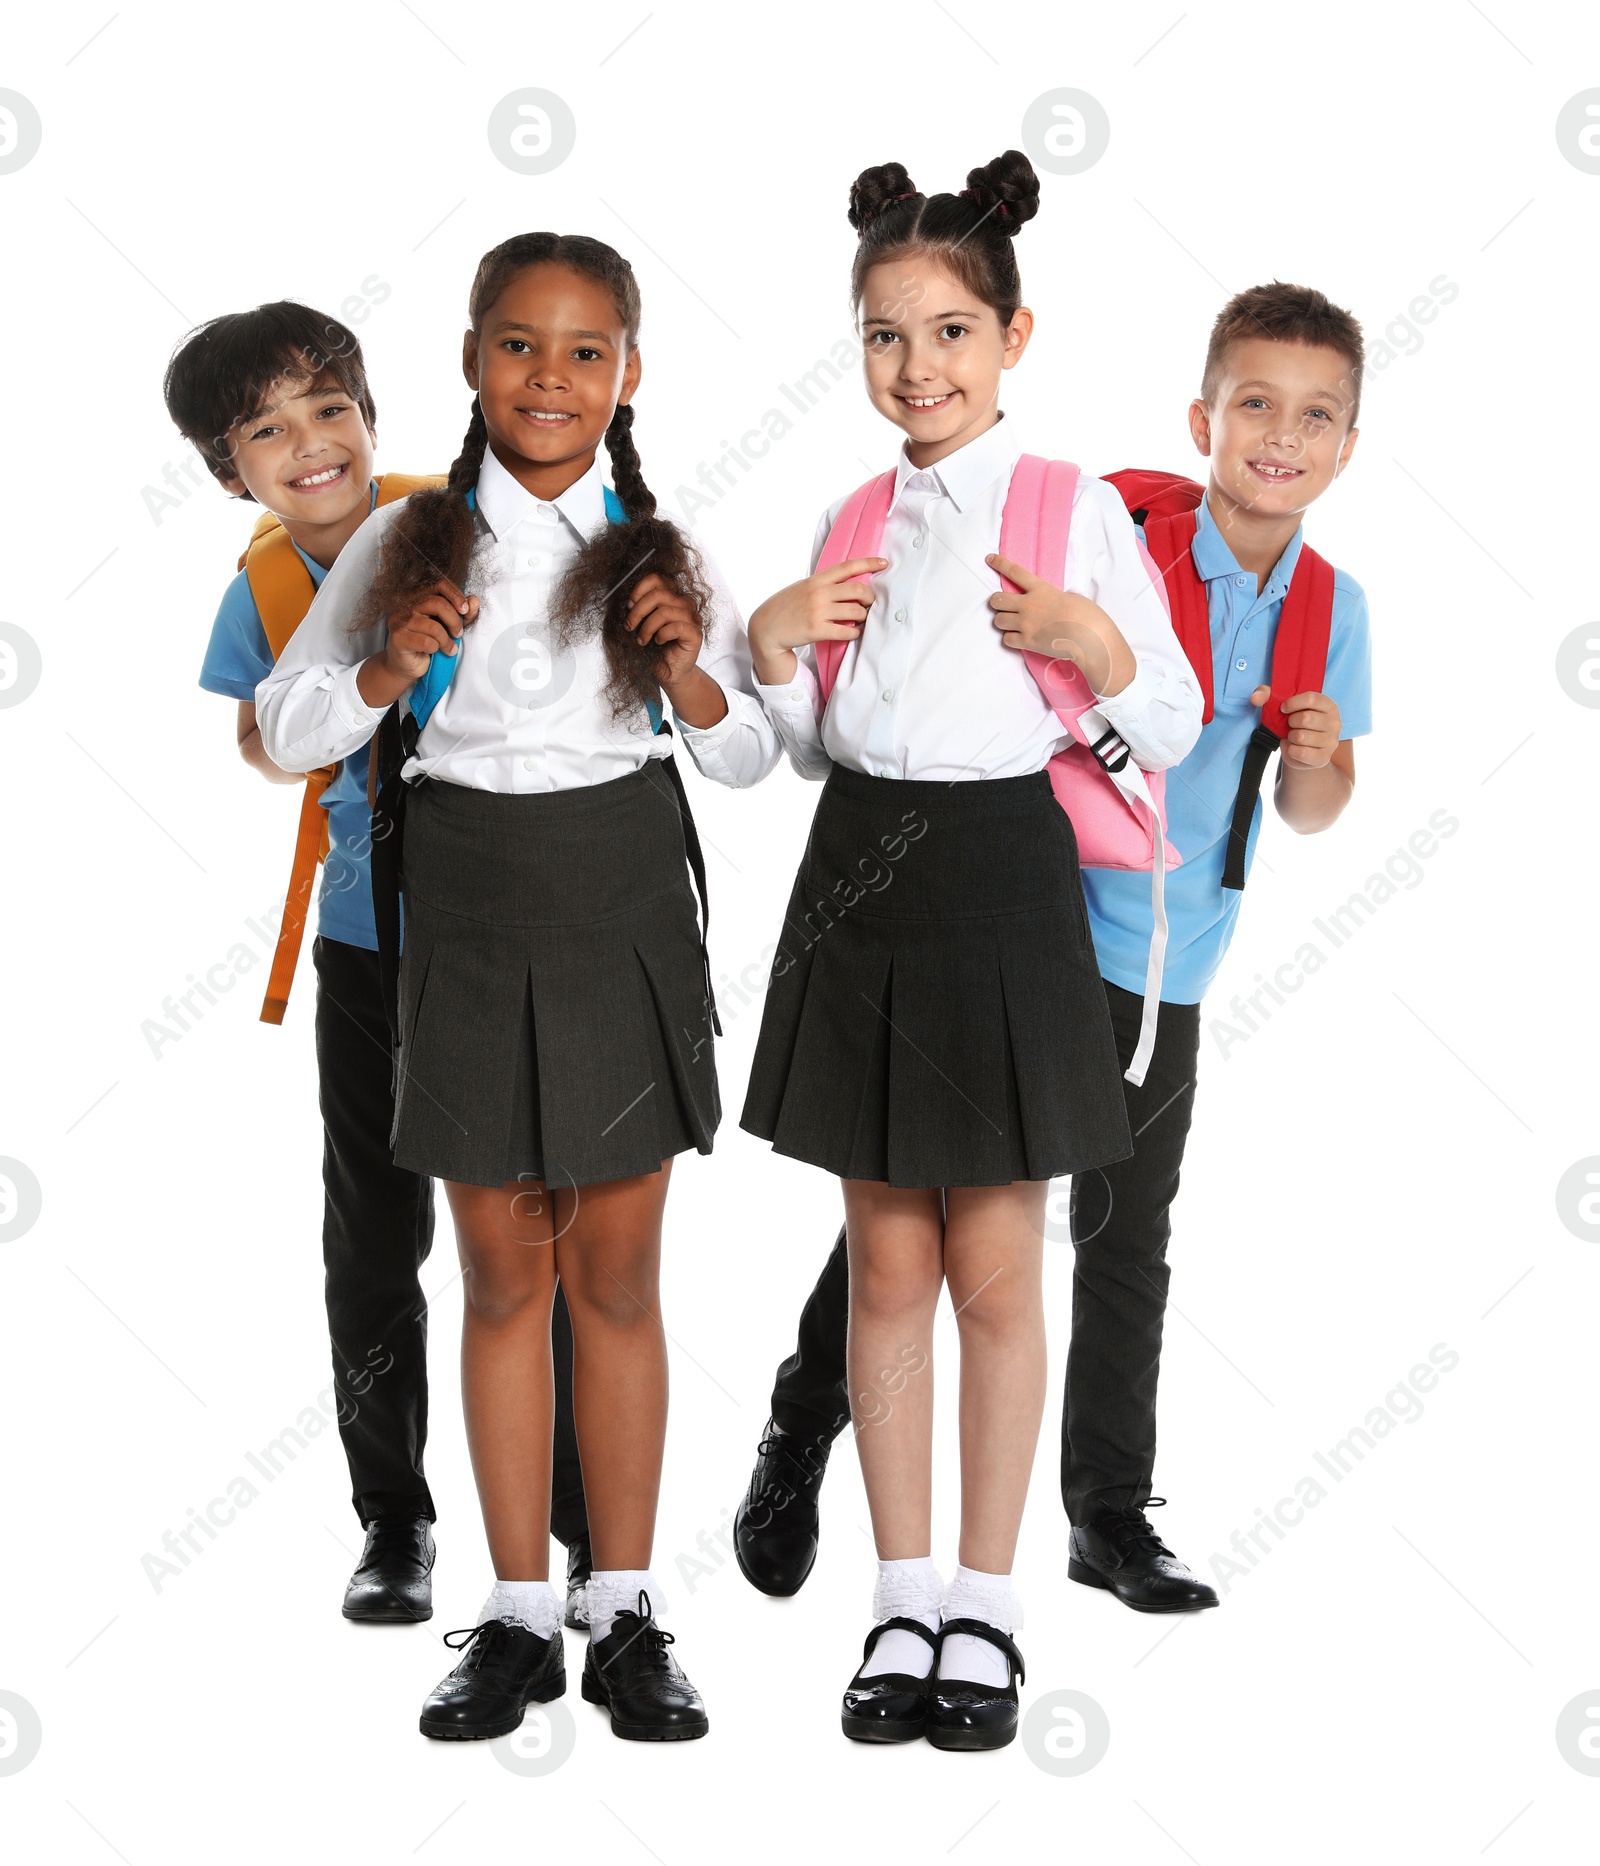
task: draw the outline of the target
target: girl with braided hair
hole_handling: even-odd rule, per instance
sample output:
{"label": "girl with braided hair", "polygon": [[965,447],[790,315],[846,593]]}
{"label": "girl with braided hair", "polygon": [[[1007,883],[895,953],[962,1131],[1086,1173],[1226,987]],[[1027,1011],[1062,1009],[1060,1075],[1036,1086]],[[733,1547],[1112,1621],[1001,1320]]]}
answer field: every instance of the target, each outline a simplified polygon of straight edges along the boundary
{"label": "girl with braided hair", "polygon": [[[1122,1159],[1131,1151],[1113,1032],[1089,934],[1073,824],[1056,801],[1047,765],[1073,741],[1022,652],[1087,687],[1138,766],[1162,769],[1184,756],[1200,727],[1200,696],[1120,498],[1108,484],[1025,457],[998,400],[1031,335],[1013,244],[1038,207],[1039,183],[1024,155],[1011,151],[970,173],[961,192],[923,195],[898,163],[865,170],[851,190],[849,219],[858,236],[852,279],[870,401],[905,437],[895,468],[829,509],[817,530],[811,575],[761,604],[749,626],[758,685],[796,770],[825,781],[767,992],[742,1126],[842,1179],[847,1234],[849,1395],[879,1560],[873,1627],[841,1708],[844,1734],[859,1741],[928,1740],[942,1749],[992,1749],[1012,1741],[1018,1724],[1020,1603],[1010,1575],[1047,1381],[1040,1275],[1048,1180]],[[946,1589],[931,1559],[933,1327],[942,1288],[948,1287],[960,1339],[961,1526],[956,1576]],[[1024,486],[1055,485],[1059,520],[1071,500],[1062,589],[997,552],[1017,475]],[[834,877],[866,873],[859,851],[882,852],[840,912]],[[825,937],[793,938],[825,915]]]}
{"label": "girl with braided hair", "polygon": [[[446,1182],[464,1275],[463,1394],[469,1444],[497,1580],[457,1666],[425,1703],[420,1728],[434,1738],[493,1738],[566,1689],[559,1602],[548,1576],[552,1443],[551,1318],[558,1277],[571,1319],[574,1405],[593,1555],[583,1696],[608,1708],[618,1736],[665,1741],[704,1735],[707,1715],[655,1618],[663,1596],[649,1569],[665,1431],[667,1371],[657,1288],[662,1213],[674,1155],[710,1151],[719,1116],[709,975],[687,869],[704,879],[664,708],[703,775],[735,788],[760,781],[778,758],[777,738],[753,689],[744,625],[712,565],[656,507],[631,436],[640,369],[640,296],[630,265],[608,246],[583,236],[529,233],[487,253],[473,282],[462,366],[474,399],[467,434],[445,483],[377,511],[348,544],[257,702],[264,744],[286,770],[330,764],[368,741],[391,707],[403,707],[405,943],[399,974],[395,1161]],[[603,440],[616,490],[602,480]]]}

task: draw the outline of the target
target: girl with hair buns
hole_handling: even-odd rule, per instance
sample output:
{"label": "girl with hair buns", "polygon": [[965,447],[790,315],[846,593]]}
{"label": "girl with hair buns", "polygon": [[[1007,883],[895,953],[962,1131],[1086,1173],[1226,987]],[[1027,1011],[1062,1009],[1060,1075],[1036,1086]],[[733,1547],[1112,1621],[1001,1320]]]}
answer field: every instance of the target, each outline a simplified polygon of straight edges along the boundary
{"label": "girl with hair buns", "polygon": [[[867,1742],[927,1738],[944,1749],[995,1749],[1015,1736],[1021,1607],[1010,1573],[1046,1388],[1041,1267],[1047,1181],[1126,1157],[1131,1150],[1112,1030],[1087,926],[1073,825],[1055,799],[1046,764],[1073,741],[1024,660],[1023,650],[1073,663],[1138,765],[1152,771],[1177,763],[1199,733],[1202,700],[1119,496],[1099,480],[1076,478],[1062,590],[997,554],[1003,511],[1022,449],[998,398],[1032,334],[1012,244],[1038,208],[1039,181],[1020,152],[973,170],[960,193],[921,194],[898,163],[866,170],[850,192],[849,218],[859,237],[852,275],[869,399],[903,434],[876,555],[816,567],[843,511],[864,512],[860,494],[832,505],[816,531],[812,575],[761,604],[748,630],[760,693],[796,770],[825,782],[775,958],[742,1126],[842,1179],[848,1238],[850,1396],[879,1559],[873,1626],[842,1706],[845,1734]],[[959,1330],[961,1502],[959,1561],[948,1589],[931,1560],[932,1331],[940,1287],[948,1287]],[[840,522],[840,539],[869,530],[853,515]]]}
{"label": "girl with hair buns", "polygon": [[[446,1182],[464,1275],[463,1410],[496,1581],[457,1665],[425,1703],[420,1728],[434,1738],[493,1738],[565,1689],[560,1601],[548,1578],[552,1421],[551,1318],[558,1277],[572,1321],[575,1415],[594,1558],[582,1695],[607,1708],[619,1737],[665,1741],[704,1735],[707,1715],[656,1620],[663,1594],[649,1571],[667,1411],[667,1367],[657,1288],[662,1215],[673,1155],[709,1151],[720,1115],[705,951],[687,868],[704,878],[662,708],[665,701],[701,774],[734,788],[760,781],[780,750],[752,684],[743,624],[715,570],[655,507],[630,432],[641,371],[639,290],[627,261],[596,239],[537,232],[509,239],[483,258],[472,287],[462,366],[473,395],[471,422],[446,484],[377,510],[347,546],[257,700],[268,755],[290,771],[331,764],[366,742],[394,704],[406,701],[405,940],[400,976],[395,1161]],[[597,454],[604,441],[616,489],[606,488]]]}

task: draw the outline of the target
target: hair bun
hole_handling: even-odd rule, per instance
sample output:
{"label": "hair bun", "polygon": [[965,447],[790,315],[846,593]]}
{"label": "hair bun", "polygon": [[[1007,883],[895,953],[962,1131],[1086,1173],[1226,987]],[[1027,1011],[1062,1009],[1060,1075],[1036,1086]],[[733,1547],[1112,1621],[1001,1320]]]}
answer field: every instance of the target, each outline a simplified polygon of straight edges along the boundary
{"label": "hair bun", "polygon": [[1034,217],[1038,209],[1040,194],[1039,180],[1026,154],[1011,148],[992,161],[969,172],[964,193],[1005,234],[1014,238],[1024,223]]}
{"label": "hair bun", "polygon": [[849,223],[859,234],[871,221],[902,198],[915,196],[919,193],[902,163],[889,163],[863,170],[851,187],[848,211]]}

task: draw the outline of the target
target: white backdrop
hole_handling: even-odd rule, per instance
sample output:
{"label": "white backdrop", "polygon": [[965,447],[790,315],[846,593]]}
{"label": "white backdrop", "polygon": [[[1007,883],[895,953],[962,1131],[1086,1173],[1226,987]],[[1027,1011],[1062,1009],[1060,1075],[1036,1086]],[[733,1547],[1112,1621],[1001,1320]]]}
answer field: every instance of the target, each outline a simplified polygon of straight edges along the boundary
{"label": "white backdrop", "polygon": [[[1591,1324],[1597,1291],[1593,775],[1600,733],[1591,563],[1599,177],[1567,100],[1600,84],[1600,19],[1552,5],[1076,6],[549,9],[381,0],[284,10],[69,2],[7,22],[0,59],[5,392],[3,622],[38,646],[5,664],[0,743],[9,864],[0,1045],[0,1351],[7,1396],[0,1624],[0,1844],[16,1862],[305,1859],[808,1860],[826,1852],[984,1860],[1039,1845],[1122,1861],[1547,1859],[1596,1827],[1600,1649],[1594,1633]],[[281,1030],[256,1022],[263,967],[155,1056],[143,1026],[281,900],[297,794],[264,785],[234,754],[231,708],[194,684],[212,615],[250,520],[185,468],[158,394],[164,361],[193,322],[293,295],[355,321],[377,393],[380,467],[442,470],[468,413],[455,359],[475,259],[512,230],[590,231],[632,257],[645,293],[641,457],[664,498],[724,452],[848,331],[846,189],[861,166],[895,157],[932,190],[1019,141],[1033,100],[1067,86],[1099,101],[1110,146],[1079,173],[1052,173],[1018,251],[1039,334],[1006,390],[1026,442],[1094,469],[1191,462],[1183,414],[1223,297],[1270,277],[1315,283],[1363,319],[1374,354],[1354,463],[1313,517],[1313,542],[1366,586],[1374,619],[1377,734],[1360,745],[1356,801],[1332,833],[1300,841],[1270,820],[1237,939],[1211,1001],[1200,1094],[1177,1219],[1157,1483],[1168,1540],[1226,1591],[1220,1612],[1152,1620],[1068,1582],[1054,1465],[1071,1255],[1049,1257],[1053,1387],[1019,1560],[1031,1700],[1081,1692],[1110,1726],[1104,1758],[1070,1775],[1071,1740],[974,1759],[846,1744],[836,1714],[867,1620],[872,1554],[852,1448],[834,1458],[817,1573],[793,1603],[770,1603],[705,1555],[745,1485],[773,1371],[838,1220],[836,1187],[737,1131],[763,967],[816,793],[782,770],[752,795],[689,781],[711,855],[713,969],[757,990],[723,996],[725,1121],[714,1160],[679,1162],[663,1277],[675,1388],[656,1562],[713,1734],[694,1746],[621,1745],[571,1690],[572,1755],[538,1777],[416,1734],[419,1700],[449,1665],[438,1635],[473,1619],[489,1575],[455,1392],[459,1291],[447,1217],[431,1262],[438,1612],[426,1629],[352,1627],[336,1611],[360,1536],[331,1426],[269,1484],[249,1462],[328,1387],[309,960]],[[892,457],[895,439],[847,376],[695,518],[746,606],[801,573],[818,510]],[[496,103],[526,86],[552,91],[572,112],[573,153],[543,174],[508,168],[487,134]],[[143,1559],[245,1475],[259,1494],[159,1588]],[[1327,963],[1251,1031],[1228,1008],[1311,941]],[[955,1559],[953,1380],[942,1375],[936,1559]],[[1336,948],[1314,925],[1359,892],[1375,907]],[[1458,826],[1425,860],[1387,862],[1440,813]],[[1322,1461],[1360,1424],[1372,1447],[1337,1478]]]}

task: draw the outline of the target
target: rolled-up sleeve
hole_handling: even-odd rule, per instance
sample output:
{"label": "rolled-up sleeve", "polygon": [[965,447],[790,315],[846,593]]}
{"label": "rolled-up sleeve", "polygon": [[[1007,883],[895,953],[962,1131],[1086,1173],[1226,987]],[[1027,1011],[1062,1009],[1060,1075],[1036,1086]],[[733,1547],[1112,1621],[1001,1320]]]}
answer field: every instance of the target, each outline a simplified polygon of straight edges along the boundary
{"label": "rolled-up sleeve", "polygon": [[678,717],[677,729],[698,770],[707,778],[733,789],[757,785],[775,766],[782,751],[776,731],[757,692],[744,620],[719,569],[702,547],[697,546],[712,599],[711,626],[696,664],[722,688],[729,709],[722,720],[707,728],[697,728]]}
{"label": "rolled-up sleeve", "polygon": [[1198,680],[1171,626],[1165,596],[1142,550],[1131,519],[1115,489],[1100,480],[1084,479],[1075,505],[1065,580],[1065,587],[1096,602],[1115,622],[1135,656],[1136,675],[1118,695],[1098,699],[1098,708],[1127,744],[1137,765],[1146,770],[1164,770],[1180,762],[1192,749],[1201,731],[1203,700]]}
{"label": "rolled-up sleeve", "polygon": [[308,771],[340,761],[371,740],[385,709],[369,707],[356,689],[360,664],[384,647],[385,631],[380,623],[357,634],[350,626],[376,570],[385,531],[399,507],[398,502],[373,513],[348,542],[323,581],[305,617],[271,671],[256,689],[257,720],[266,754],[285,771]]}

